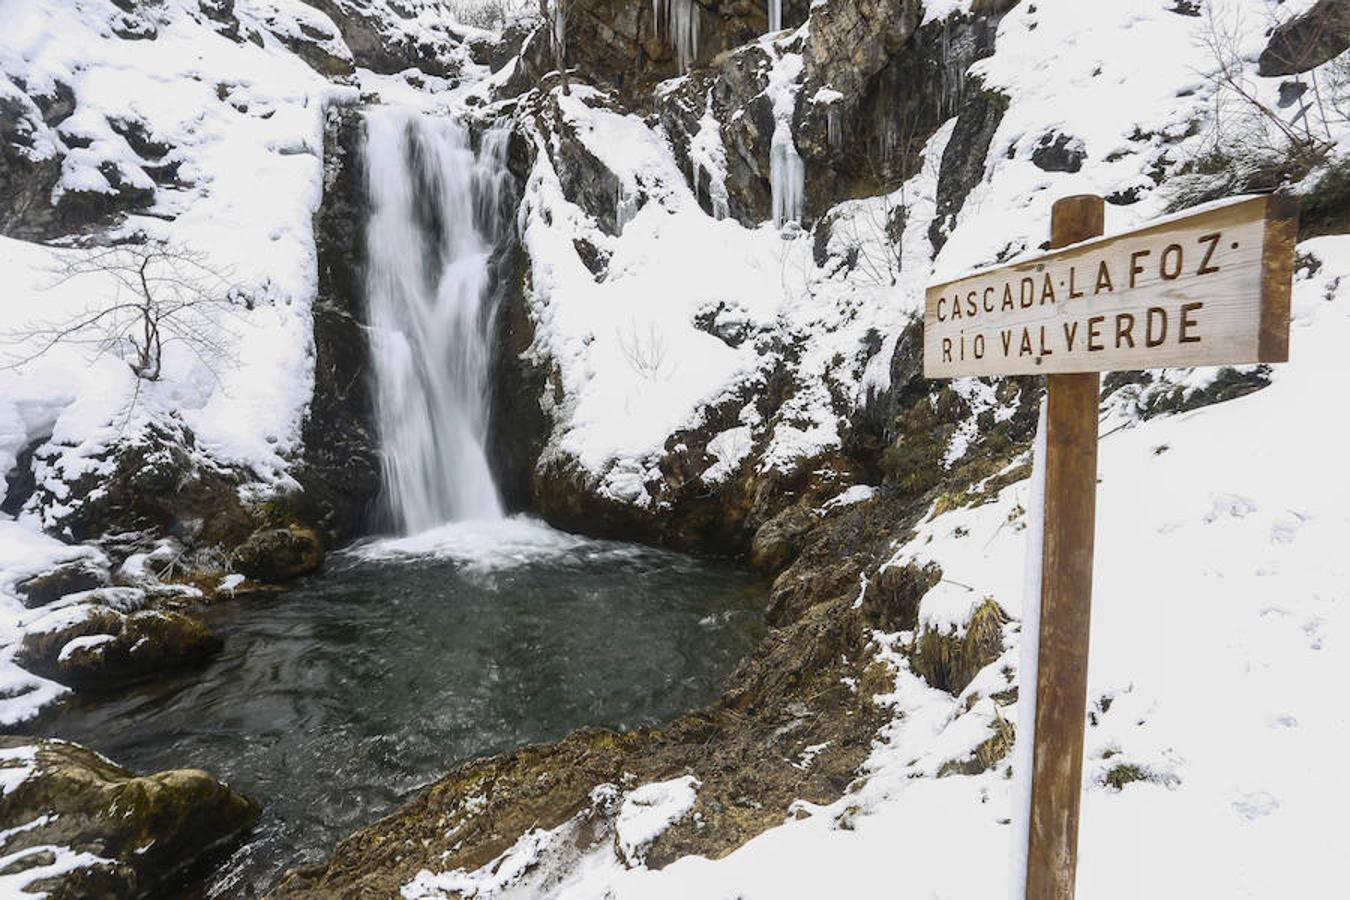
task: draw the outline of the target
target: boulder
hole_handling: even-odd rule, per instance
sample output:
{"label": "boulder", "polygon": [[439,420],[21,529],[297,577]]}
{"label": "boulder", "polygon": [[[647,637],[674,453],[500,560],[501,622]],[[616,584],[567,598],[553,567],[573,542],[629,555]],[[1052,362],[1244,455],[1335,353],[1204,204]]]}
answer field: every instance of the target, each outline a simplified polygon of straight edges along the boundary
{"label": "boulder", "polygon": [[241,573],[260,582],[271,583],[281,582],[312,573],[318,569],[323,559],[322,543],[318,535],[311,529],[293,525],[289,527],[265,529],[255,532],[235,550],[233,561],[236,569]]}
{"label": "boulder", "polygon": [[1265,77],[1289,75],[1303,73],[1336,57],[1350,48],[1350,5],[1342,0],[1319,0],[1308,11],[1287,21],[1275,29],[1258,61],[1258,74]]}
{"label": "boulder", "polygon": [[153,420],[95,455],[85,457],[70,453],[69,448],[49,441],[36,451],[32,460],[38,487],[24,508],[38,515],[46,532],[67,541],[103,540],[106,549],[115,556],[107,542],[108,536],[143,533],[174,536],[186,545],[235,544],[256,528],[236,491],[250,475],[217,464],[197,447],[195,436],[178,415],[172,414]]}
{"label": "boulder", "polygon": [[755,569],[770,574],[775,574],[788,567],[801,551],[806,536],[815,524],[815,517],[810,509],[799,506],[791,506],[766,522],[755,532],[750,548],[750,562]]}
{"label": "boulder", "polygon": [[49,900],[87,900],[141,896],[161,885],[167,878],[251,826],[259,814],[259,805],[235,792],[204,771],[183,769],[139,777],[90,750],[70,742],[0,735],[0,772],[7,787],[0,799],[0,854],[7,862],[4,872],[8,882],[30,893],[45,892]]}
{"label": "boulder", "polygon": [[1043,171],[1073,173],[1080,170],[1087,154],[1082,141],[1074,136],[1052,132],[1043,135],[1032,153],[1032,162]]}
{"label": "boulder", "polygon": [[23,667],[77,689],[106,689],[171,669],[200,663],[220,649],[223,642],[196,619],[179,611],[145,610],[128,613],[92,601],[61,608],[34,622],[22,641],[16,659]]}
{"label": "boulder", "polygon": [[94,589],[108,584],[109,578],[107,570],[90,559],[82,558],[66,562],[53,569],[19,582],[15,588],[24,606],[30,609],[47,605],[67,595]]}

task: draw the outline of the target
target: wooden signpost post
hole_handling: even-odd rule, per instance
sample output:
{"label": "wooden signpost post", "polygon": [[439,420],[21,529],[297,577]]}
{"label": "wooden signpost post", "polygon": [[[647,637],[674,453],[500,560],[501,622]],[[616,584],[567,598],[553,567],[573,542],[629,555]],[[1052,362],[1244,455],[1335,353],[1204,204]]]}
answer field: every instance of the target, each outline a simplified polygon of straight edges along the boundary
{"label": "wooden signpost post", "polygon": [[1025,900],[1071,900],[1074,894],[1085,716],[1095,514],[1100,372],[1108,370],[1286,361],[1297,203],[1275,196],[1251,197],[1168,220],[1125,234],[1103,238],[1104,202],[1099,196],[1065,197],[1052,207],[1051,253],[927,288],[924,323],[924,367],[926,378],[1047,374],[1044,528],[1029,838]]}

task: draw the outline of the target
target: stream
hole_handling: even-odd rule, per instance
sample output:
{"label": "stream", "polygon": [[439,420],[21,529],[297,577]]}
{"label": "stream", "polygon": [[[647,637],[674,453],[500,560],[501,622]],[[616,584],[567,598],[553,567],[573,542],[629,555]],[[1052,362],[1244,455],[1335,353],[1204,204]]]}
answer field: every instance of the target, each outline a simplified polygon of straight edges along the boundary
{"label": "stream", "polygon": [[658,550],[566,535],[526,518],[493,521],[454,523],[411,537],[366,542],[331,558],[322,572],[276,598],[217,603],[207,621],[225,640],[224,650],[204,669],[164,675],[154,683],[111,698],[82,701],[45,723],[45,733],[85,744],[138,773],[185,767],[203,768],[264,805],[258,825],[206,879],[205,897],[248,897],[265,893],[289,867],[323,861],[342,838],[385,814],[464,760],[558,737],[583,724],[626,729],[658,724],[712,700],[732,670],[763,633],[764,583],[738,567]]}

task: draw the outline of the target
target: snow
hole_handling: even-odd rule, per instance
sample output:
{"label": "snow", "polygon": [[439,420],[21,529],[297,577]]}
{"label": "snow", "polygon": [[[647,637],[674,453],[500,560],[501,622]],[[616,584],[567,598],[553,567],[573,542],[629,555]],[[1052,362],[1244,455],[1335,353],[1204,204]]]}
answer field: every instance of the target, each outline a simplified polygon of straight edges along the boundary
{"label": "snow", "polygon": [[80,651],[90,650],[115,640],[115,636],[108,634],[95,634],[76,637],[66,643],[62,648],[58,656],[58,661],[65,662]]}
{"label": "snow", "polygon": [[870,500],[875,496],[876,490],[872,486],[864,485],[855,485],[846,489],[826,502],[818,511],[823,513],[834,509],[852,505]]}
{"label": "snow", "polygon": [[688,148],[691,170],[691,182],[698,183],[701,175],[707,179],[714,219],[726,219],[729,214],[729,200],[725,183],[727,166],[725,148],[722,141],[720,124],[712,113],[712,95],[711,90],[705,102],[705,112],[699,122],[699,130],[692,138]]}
{"label": "snow", "polygon": [[667,781],[645,784],[625,794],[615,824],[618,852],[627,865],[634,866],[641,863],[650,844],[671,825],[683,818],[694,805],[700,781],[690,774]]}
{"label": "snow", "polygon": [[[210,365],[181,345],[166,348],[164,381],[138,385],[108,356],[94,360],[86,347],[62,346],[18,372],[0,370],[0,423],[31,409],[21,433],[0,427],[0,454],[7,458],[49,429],[95,440],[78,452],[83,458],[136,424],[125,420],[134,396],[139,421],[176,409],[217,461],[244,466],[263,482],[284,483],[313,381],[309,310],[316,278],[311,217],[321,194],[322,119],[327,103],[354,98],[354,89],[335,86],[273,43],[272,33],[315,24],[336,34],[324,15],[302,4],[240,3],[240,21],[265,29],[267,46],[231,42],[204,25],[186,7],[172,3],[157,11],[154,41],[108,40],[108,19],[118,12],[107,4],[8,4],[0,8],[0,74],[33,86],[67,84],[79,104],[74,114],[43,139],[66,152],[57,192],[109,189],[100,168],[112,166],[125,183],[153,189],[144,160],[112,126],[119,122],[138,123],[156,140],[168,145],[183,185],[159,187],[151,216],[132,215],[123,227],[206,254],[209,265],[254,302],[252,309],[236,307],[217,335],[230,350],[231,365]],[[63,257],[86,251],[60,251],[0,238],[0,274],[20,295],[39,300],[46,320],[112,301],[117,284],[93,275],[53,288],[49,269]],[[0,305],[0,330],[11,333],[33,326],[33,303]]]}

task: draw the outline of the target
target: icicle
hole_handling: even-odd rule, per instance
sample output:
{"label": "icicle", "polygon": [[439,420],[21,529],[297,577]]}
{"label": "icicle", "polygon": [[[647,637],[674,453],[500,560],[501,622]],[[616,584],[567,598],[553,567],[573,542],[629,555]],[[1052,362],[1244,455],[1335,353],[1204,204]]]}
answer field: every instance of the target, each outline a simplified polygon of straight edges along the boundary
{"label": "icicle", "polygon": [[767,0],[768,30],[769,33],[775,33],[782,30],[782,0]]}
{"label": "icicle", "polygon": [[827,111],[827,141],[831,149],[839,149],[841,142],[841,118],[839,108],[837,104],[832,104]]}
{"label": "icicle", "polygon": [[797,82],[805,62],[800,54],[786,54],[777,60],[769,73],[766,93],[772,97],[775,123],[770,153],[770,180],[774,224],[780,228],[793,221],[800,223],[803,214],[805,171],[804,163],[796,149],[792,129],[797,91],[801,88]]}
{"label": "icicle", "polygon": [[773,137],[770,159],[770,176],[774,225],[780,228],[792,221],[800,222],[803,210],[805,168],[793,141],[790,123],[779,119]]}
{"label": "icicle", "polygon": [[664,14],[670,44],[676,55],[678,68],[681,73],[687,72],[698,53],[700,10],[695,0],[653,0],[653,32],[659,37],[661,20]]}

